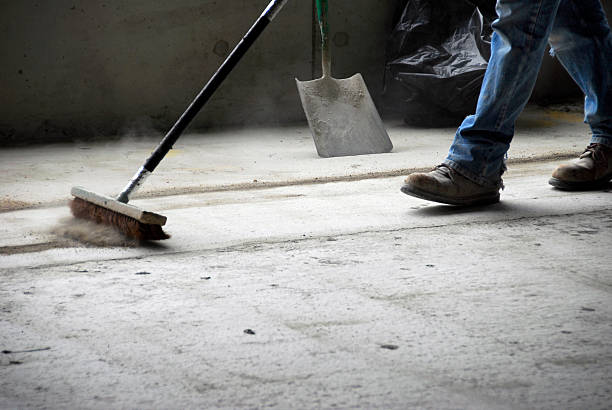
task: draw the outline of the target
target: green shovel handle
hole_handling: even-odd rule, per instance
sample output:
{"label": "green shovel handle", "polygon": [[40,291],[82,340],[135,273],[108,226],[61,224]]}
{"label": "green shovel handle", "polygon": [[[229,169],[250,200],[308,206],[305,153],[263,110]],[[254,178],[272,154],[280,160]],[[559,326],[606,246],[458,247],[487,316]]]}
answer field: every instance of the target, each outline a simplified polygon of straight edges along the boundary
{"label": "green shovel handle", "polygon": [[328,0],[316,0],[317,14],[321,33],[322,47],[322,69],[324,77],[331,77],[331,57],[329,39],[329,31],[328,8]]}

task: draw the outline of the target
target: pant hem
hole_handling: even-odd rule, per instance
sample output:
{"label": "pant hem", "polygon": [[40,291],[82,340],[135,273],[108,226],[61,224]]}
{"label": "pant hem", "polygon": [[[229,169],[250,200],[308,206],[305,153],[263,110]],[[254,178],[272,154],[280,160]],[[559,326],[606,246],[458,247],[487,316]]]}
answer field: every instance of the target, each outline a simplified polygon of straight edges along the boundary
{"label": "pant hem", "polygon": [[591,140],[591,143],[595,143],[603,145],[609,148],[612,148],[612,138],[600,137],[593,136]]}

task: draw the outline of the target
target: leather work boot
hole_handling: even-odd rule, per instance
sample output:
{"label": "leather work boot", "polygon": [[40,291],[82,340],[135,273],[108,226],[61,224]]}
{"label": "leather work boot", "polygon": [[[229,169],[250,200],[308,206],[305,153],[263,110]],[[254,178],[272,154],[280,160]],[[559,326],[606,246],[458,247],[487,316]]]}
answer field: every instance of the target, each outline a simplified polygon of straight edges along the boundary
{"label": "leather work boot", "polygon": [[405,185],[400,189],[403,193],[419,198],[442,203],[461,206],[482,205],[491,204],[499,202],[500,196],[499,190],[503,187],[501,180],[497,185],[490,187],[484,187],[475,183],[443,164],[438,166],[432,171],[428,173],[416,173],[408,176],[405,181]]}
{"label": "leather work boot", "polygon": [[576,160],[571,163],[560,165],[553,173],[552,177],[549,181],[549,184],[557,188],[565,190],[592,190],[603,189],[609,186],[609,183],[612,178],[612,148],[599,144],[594,143],[588,146],[584,153]]}

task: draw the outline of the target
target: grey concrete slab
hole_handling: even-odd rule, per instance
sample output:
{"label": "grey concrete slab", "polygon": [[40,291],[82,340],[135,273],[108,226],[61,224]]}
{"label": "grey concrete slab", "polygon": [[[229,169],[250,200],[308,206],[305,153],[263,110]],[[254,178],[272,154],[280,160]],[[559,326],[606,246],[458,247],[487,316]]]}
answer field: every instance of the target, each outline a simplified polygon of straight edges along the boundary
{"label": "grey concrete slab", "polygon": [[401,177],[244,191],[218,192],[142,200],[146,204],[167,211],[175,237],[162,248],[132,249],[96,248],[18,249],[11,254],[4,245],[36,231],[37,222],[62,217],[63,208],[26,210],[0,214],[2,227],[15,235],[9,241],[4,230],[0,272],[0,349],[14,351],[50,349],[0,355],[0,398],[5,407],[88,408],[128,407],[287,408],[524,408],[557,409],[607,408],[612,398],[612,304],[612,259],[609,253],[612,223],[610,192],[562,193],[545,185],[552,163],[532,163],[511,167],[501,205],[471,210],[435,205],[398,193]]}
{"label": "grey concrete slab", "polygon": [[85,248],[61,237],[65,233],[97,243],[126,244],[122,239],[111,236],[105,231],[90,233],[89,227],[74,222],[67,206],[0,213],[0,247],[5,251],[0,266],[13,268],[73,263],[90,260],[127,258],[164,253],[178,253],[226,247],[244,243],[273,242],[306,238],[314,236],[331,236],[372,231],[420,228],[442,225],[459,225],[472,222],[501,221],[604,210],[610,207],[610,192],[568,193],[552,189],[546,182],[556,163],[520,164],[509,169],[501,204],[471,212],[444,206],[432,206],[429,202],[406,196],[399,192],[402,177],[308,185],[299,185],[259,190],[215,192],[138,200],[133,203],[141,208],[161,213],[169,218],[165,230],[174,237],[152,248],[128,247]]}
{"label": "grey concrete slab", "polygon": [[[579,114],[530,108],[521,119],[500,204],[470,210],[434,204],[399,193],[403,174],[432,166],[444,157],[454,130],[424,130],[390,127],[396,150],[392,154],[322,160],[316,156],[307,128],[227,130],[206,136],[192,135],[182,140],[133,205],[168,216],[169,241],[143,247],[73,220],[65,203],[71,185],[94,185],[104,194],[123,186],[151,148],[151,138],[125,140],[118,144],[59,145],[0,150],[0,350],[10,352],[0,354],[0,408],[288,408],[531,408],[606,409],[612,399],[612,314],[610,296],[612,289],[612,204],[610,191],[568,193],[552,189],[546,182],[559,160],[544,161],[580,152],[589,139]],[[65,237],[74,234],[88,243]]]}

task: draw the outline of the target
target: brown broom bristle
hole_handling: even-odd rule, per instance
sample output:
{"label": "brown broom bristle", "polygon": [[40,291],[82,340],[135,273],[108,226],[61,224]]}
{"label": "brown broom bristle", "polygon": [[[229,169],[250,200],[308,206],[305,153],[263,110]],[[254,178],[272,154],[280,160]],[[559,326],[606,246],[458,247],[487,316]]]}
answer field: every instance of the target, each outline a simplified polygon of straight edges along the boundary
{"label": "brown broom bristle", "polygon": [[150,224],[143,223],[133,218],[105,208],[79,198],[74,198],[70,203],[70,208],[73,215],[77,218],[90,220],[98,224],[104,224],[112,227],[129,237],[137,239],[140,241],[149,241],[170,239],[169,235],[165,233],[160,225]]}

